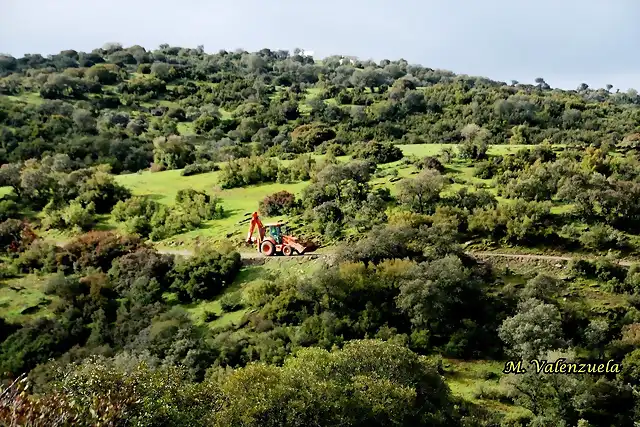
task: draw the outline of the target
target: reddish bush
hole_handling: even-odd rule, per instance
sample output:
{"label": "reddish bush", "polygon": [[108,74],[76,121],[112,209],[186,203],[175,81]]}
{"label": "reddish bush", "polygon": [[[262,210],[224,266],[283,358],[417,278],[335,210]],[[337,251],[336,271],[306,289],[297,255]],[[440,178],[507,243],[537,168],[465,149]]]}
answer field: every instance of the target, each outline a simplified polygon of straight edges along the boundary
{"label": "reddish bush", "polygon": [[259,204],[259,211],[266,216],[273,216],[283,214],[291,213],[297,206],[295,195],[286,191],[280,191],[264,198]]}

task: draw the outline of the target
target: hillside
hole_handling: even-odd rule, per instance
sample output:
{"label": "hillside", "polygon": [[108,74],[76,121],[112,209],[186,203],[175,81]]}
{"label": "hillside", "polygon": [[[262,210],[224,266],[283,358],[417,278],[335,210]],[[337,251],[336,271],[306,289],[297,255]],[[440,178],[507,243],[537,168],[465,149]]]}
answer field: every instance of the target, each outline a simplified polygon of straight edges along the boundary
{"label": "hillside", "polygon": [[[633,426],[640,409],[637,388],[640,383],[640,266],[640,98],[636,91],[589,88],[586,84],[569,91],[551,88],[541,77],[532,84],[505,83],[409,64],[405,60],[373,62],[331,57],[317,60],[294,51],[216,52],[162,45],[154,51],[112,44],[88,53],[66,50],[55,56],[0,57],[0,418],[20,425],[243,426],[357,425],[450,426]],[[319,244],[318,257],[263,256],[245,242],[248,216],[258,210],[264,220],[286,220],[293,235]],[[565,375],[536,374],[530,359],[614,366],[614,371]],[[530,367],[525,375],[502,372],[510,361]]]}

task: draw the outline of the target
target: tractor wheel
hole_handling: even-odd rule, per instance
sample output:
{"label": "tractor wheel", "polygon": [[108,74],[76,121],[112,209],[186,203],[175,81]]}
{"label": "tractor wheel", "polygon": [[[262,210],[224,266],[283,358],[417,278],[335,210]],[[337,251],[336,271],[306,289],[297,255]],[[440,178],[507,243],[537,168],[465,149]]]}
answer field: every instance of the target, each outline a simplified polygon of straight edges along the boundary
{"label": "tractor wheel", "polygon": [[290,246],[286,245],[282,248],[282,251],[283,255],[288,256],[294,255],[293,254],[293,250]]}
{"label": "tractor wheel", "polygon": [[274,254],[275,252],[275,248],[274,244],[270,241],[264,241],[261,245],[261,252],[266,256],[270,256]]}

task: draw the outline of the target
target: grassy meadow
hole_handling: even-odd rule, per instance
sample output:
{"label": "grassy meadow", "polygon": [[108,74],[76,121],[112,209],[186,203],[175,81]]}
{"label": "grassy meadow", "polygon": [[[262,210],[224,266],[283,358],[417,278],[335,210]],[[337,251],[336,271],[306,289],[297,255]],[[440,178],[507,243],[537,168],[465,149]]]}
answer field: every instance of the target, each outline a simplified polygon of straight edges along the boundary
{"label": "grassy meadow", "polygon": [[[160,243],[160,246],[177,244],[191,246],[203,239],[211,239],[216,240],[242,236],[246,231],[246,223],[238,223],[247,218],[248,214],[258,209],[258,202],[268,195],[284,190],[299,195],[308,182],[299,182],[287,184],[273,183],[230,189],[220,189],[218,185],[219,171],[190,176],[180,176],[181,170],[171,170],[153,173],[148,171],[132,174],[120,175],[116,177],[117,182],[129,188],[134,195],[148,196],[161,203],[173,204],[178,190],[189,188],[206,191],[219,197],[226,212],[226,218],[206,222],[202,228],[172,237]],[[417,144],[413,145],[399,145],[405,155],[419,157],[438,155],[444,147],[454,148],[454,144]],[[455,162],[447,166],[452,174],[468,184],[489,185],[491,180],[482,180],[472,176],[473,168],[466,162]],[[384,165],[380,165],[380,170],[383,174],[394,169],[398,171],[398,177],[407,177],[416,172],[414,167],[404,165],[402,160]],[[516,151],[522,148],[532,148],[525,145],[500,145],[490,147],[489,154],[502,154]],[[374,177],[371,182],[375,186],[387,186],[394,194],[396,186],[392,174],[381,177]],[[452,185],[447,191],[454,191],[466,185],[458,183]],[[349,158],[345,156],[338,159],[345,161]]]}

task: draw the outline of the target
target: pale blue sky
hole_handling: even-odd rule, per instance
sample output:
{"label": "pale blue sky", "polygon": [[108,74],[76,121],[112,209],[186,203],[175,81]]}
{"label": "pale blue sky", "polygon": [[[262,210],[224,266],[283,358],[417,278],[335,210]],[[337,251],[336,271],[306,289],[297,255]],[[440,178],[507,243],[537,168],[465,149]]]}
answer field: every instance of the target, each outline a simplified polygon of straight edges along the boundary
{"label": "pale blue sky", "polygon": [[156,0],[0,0],[0,51],[21,57],[24,53],[56,53],[63,49],[90,50],[109,42],[120,42],[126,45],[138,44],[152,50],[162,43],[189,47],[204,45],[207,52],[240,48],[251,51],[263,48],[292,50],[296,47],[312,50],[321,57],[333,54],[353,55],[365,59],[401,58],[433,68],[447,69],[460,74],[480,75],[508,82],[512,79],[531,83],[539,75],[554,87],[575,88],[581,81],[598,88],[610,83],[623,90],[632,87],[640,89],[640,56],[638,50],[640,39],[640,0],[421,0],[234,0],[184,0],[178,1]]}

